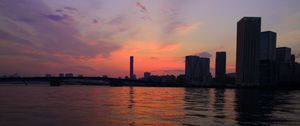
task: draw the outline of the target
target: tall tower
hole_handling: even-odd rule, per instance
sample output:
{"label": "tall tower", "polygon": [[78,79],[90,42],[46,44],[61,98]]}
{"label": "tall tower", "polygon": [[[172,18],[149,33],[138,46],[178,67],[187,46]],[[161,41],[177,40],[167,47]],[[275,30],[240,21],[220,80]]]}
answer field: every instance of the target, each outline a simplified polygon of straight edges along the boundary
{"label": "tall tower", "polygon": [[236,76],[237,74],[236,83],[239,85],[247,85],[249,86],[254,85],[258,85],[259,83],[259,66],[260,52],[259,54],[260,48],[260,44],[261,22],[261,18],[259,17],[243,17],[237,24],[237,38],[236,59]]}
{"label": "tall tower", "polygon": [[134,70],[134,57],[132,56],[130,56],[130,79],[135,79]]}
{"label": "tall tower", "polygon": [[215,69],[215,78],[225,78],[226,74],[226,52],[216,52],[216,56]]}

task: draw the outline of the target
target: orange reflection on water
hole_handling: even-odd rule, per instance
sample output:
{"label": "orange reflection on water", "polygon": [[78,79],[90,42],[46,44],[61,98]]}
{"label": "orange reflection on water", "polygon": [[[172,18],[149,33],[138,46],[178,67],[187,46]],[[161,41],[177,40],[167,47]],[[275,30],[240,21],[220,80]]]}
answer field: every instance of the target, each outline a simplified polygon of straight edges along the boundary
{"label": "orange reflection on water", "polygon": [[220,124],[230,125],[236,123],[235,118],[235,90],[215,89],[193,88],[172,88],[150,87],[110,87],[102,94],[102,98],[97,104],[103,107],[105,114],[97,114],[105,116],[98,118],[103,118],[107,124],[122,125],[170,125],[174,126],[187,125]]}
{"label": "orange reflection on water", "polygon": [[110,94],[119,98],[112,98],[110,109],[113,116],[107,120],[113,124],[122,125],[167,125],[174,126],[181,125],[181,120],[185,117],[184,108],[184,88],[152,88],[146,87],[148,88],[142,87],[118,87],[117,86],[118,90],[111,90]]}

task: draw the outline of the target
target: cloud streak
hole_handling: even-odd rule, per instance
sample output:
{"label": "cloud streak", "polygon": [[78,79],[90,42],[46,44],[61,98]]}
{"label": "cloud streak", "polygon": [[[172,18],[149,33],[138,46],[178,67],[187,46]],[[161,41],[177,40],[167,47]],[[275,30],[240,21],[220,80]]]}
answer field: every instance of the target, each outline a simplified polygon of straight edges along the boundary
{"label": "cloud streak", "polygon": [[143,13],[142,14],[142,17],[141,18],[146,21],[147,20],[152,20],[152,18],[150,17],[148,9],[145,4],[144,5],[141,1],[137,1],[135,2],[137,9],[138,7],[139,12]]}
{"label": "cloud streak", "polygon": [[136,0],[136,5],[140,10],[140,11],[144,13],[148,13],[148,10],[145,5],[144,6],[141,2],[137,1]]}

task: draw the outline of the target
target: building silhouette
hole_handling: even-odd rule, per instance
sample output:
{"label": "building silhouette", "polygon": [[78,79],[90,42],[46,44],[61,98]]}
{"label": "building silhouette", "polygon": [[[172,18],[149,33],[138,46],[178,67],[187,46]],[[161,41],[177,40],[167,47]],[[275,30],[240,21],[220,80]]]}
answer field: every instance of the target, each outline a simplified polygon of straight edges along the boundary
{"label": "building silhouette", "polygon": [[296,57],[293,53],[291,56],[291,61],[292,63],[296,63]]}
{"label": "building silhouette", "polygon": [[278,79],[277,75],[278,71],[278,66],[276,61],[270,60],[261,60],[260,63],[260,71],[259,75],[260,85],[265,86],[271,86],[276,84]]}
{"label": "building silhouette", "polygon": [[185,59],[185,74],[188,80],[190,80],[199,81],[200,79],[200,73],[199,58],[198,56],[186,56]]}
{"label": "building silhouette", "polygon": [[215,69],[215,78],[220,79],[221,79],[226,77],[226,52],[216,52],[216,56]]}
{"label": "building silhouette", "polygon": [[276,72],[277,74],[276,57],[276,47],[277,35],[275,32],[269,31],[264,31],[266,32],[261,32],[260,41],[260,61],[259,68],[260,72],[259,75],[260,85],[264,85],[264,86],[268,85],[272,85],[277,83]]}
{"label": "building silhouette", "polygon": [[261,32],[260,41],[260,60],[270,60],[275,61],[276,57],[276,48],[277,34],[275,32],[269,31],[264,31],[266,32]]}
{"label": "building silhouette", "polygon": [[134,57],[132,56],[130,56],[130,79],[134,80],[135,79],[136,79],[134,72]]}
{"label": "building silhouette", "polygon": [[65,74],[63,73],[59,73],[59,77],[65,77]]}
{"label": "building silhouette", "polygon": [[285,47],[279,47],[277,48],[276,49],[276,56],[277,66],[276,66],[278,70],[277,73],[278,84],[290,83],[290,81],[294,80],[293,76],[294,72],[293,71],[295,70],[294,65],[295,63],[292,62],[292,59],[291,48]]}
{"label": "building silhouette", "polygon": [[237,76],[236,80],[236,84],[244,86],[248,86],[257,85],[259,84],[259,61],[260,55],[259,57],[260,45],[261,21],[261,17],[243,17],[237,24],[237,36],[236,65],[236,72]]}
{"label": "building silhouette", "polygon": [[144,77],[145,79],[150,77],[151,75],[151,73],[149,72],[144,72]]}
{"label": "building silhouette", "polygon": [[74,77],[74,74],[72,73],[67,73],[66,72],[65,77]]}
{"label": "building silhouette", "polygon": [[276,48],[276,56],[277,62],[282,63],[291,63],[291,48],[285,47],[280,47]]}
{"label": "building silhouette", "polygon": [[204,58],[196,56],[186,56],[185,61],[185,73],[187,80],[193,84],[194,85],[204,84],[208,84],[210,80],[210,59],[208,58]]}
{"label": "building silhouette", "polygon": [[50,74],[45,74],[45,77],[52,77],[52,75]]}

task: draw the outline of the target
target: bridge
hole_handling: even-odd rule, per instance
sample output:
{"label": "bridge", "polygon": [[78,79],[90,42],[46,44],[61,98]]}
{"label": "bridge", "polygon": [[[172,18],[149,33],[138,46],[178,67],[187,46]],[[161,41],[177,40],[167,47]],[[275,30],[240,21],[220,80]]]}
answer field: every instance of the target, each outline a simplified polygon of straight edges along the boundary
{"label": "bridge", "polygon": [[165,83],[149,81],[140,80],[122,79],[118,78],[98,77],[3,77],[1,78],[0,79],[0,84],[26,84],[24,85],[34,84],[37,82],[43,82],[52,86],[69,85],[99,85],[118,86],[175,86],[179,84],[175,83]]}

